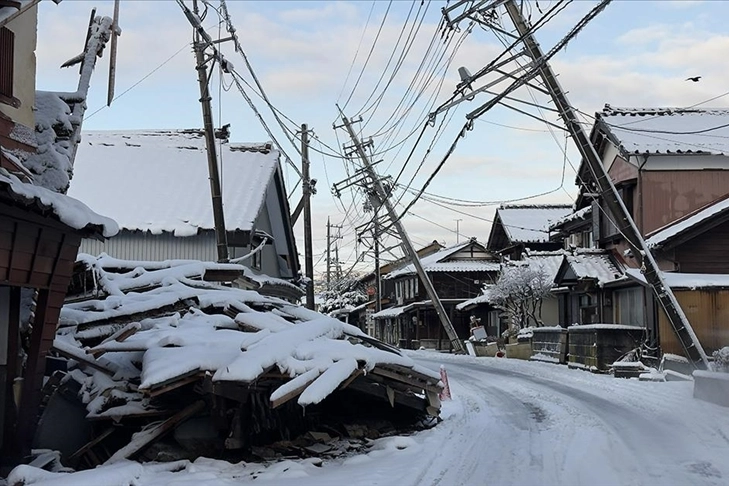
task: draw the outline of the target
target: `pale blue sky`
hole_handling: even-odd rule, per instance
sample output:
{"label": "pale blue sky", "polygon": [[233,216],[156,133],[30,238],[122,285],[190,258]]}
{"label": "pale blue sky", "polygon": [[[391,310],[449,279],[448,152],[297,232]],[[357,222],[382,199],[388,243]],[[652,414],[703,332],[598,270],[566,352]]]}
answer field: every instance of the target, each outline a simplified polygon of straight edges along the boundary
{"label": "pale blue sky", "polygon": [[[345,140],[343,131],[332,131],[338,101],[350,117],[360,110],[378,82],[411,8],[413,17],[421,4],[406,1],[296,2],[227,1],[245,51],[273,104],[296,123],[308,123],[324,143],[337,149]],[[729,91],[728,36],[724,23],[729,13],[728,2],[615,1],[554,58],[553,67],[574,105],[590,115],[607,103],[617,106],[689,106]],[[192,31],[177,3],[165,0],[147,1],[122,0],[121,5],[117,95],[127,91],[109,108],[105,108],[107,55],[101,60],[94,77],[85,129],[117,129],[186,128],[202,125],[193,57],[189,47]],[[547,132],[544,124],[499,107],[478,120],[428,190],[449,197],[498,202],[556,190],[549,195],[524,202],[571,202],[575,191],[573,166],[580,161],[568,143],[568,160],[563,156],[564,134]],[[52,90],[74,90],[77,80],[77,69],[60,70],[58,66],[81,51],[90,9],[96,5],[98,15],[112,15],[112,1],[65,1],[58,5],[44,0],[39,13],[38,88]],[[325,218],[344,225],[341,256],[345,270],[352,265],[358,252],[351,227],[367,220],[360,197],[345,192],[340,202],[333,199],[328,186],[347,176],[341,160],[312,153],[312,176],[318,179],[319,194],[313,199],[315,249],[320,255],[325,247]],[[436,239],[448,244],[456,243],[456,218],[462,236],[475,236],[485,242],[495,206],[457,209],[466,215],[421,201],[404,221],[417,245]],[[444,2],[432,2],[422,5],[423,23],[401,70],[375,111],[364,112],[363,136],[370,136],[384,123],[402,97],[436,29]],[[262,141],[270,139],[228,78],[221,87],[217,75],[213,79],[215,122],[232,123],[233,142]],[[474,73],[504,49],[492,32],[476,28],[463,42],[445,76],[438,101],[446,100],[458,82],[457,68],[464,65]],[[469,112],[488,100],[480,96],[456,109],[445,132],[411,185],[418,189],[434,169]],[[536,34],[544,50],[548,50],[596,1],[575,1]],[[397,147],[382,154],[381,171],[396,175],[415,137],[408,139],[398,154]],[[396,138],[375,137],[375,148],[387,147],[421,125],[418,114],[429,110],[423,99]],[[298,155],[259,98],[251,96],[289,155],[297,161]],[[436,129],[431,128],[401,181],[409,181]],[[350,102],[346,104],[380,24],[384,27]],[[226,44],[223,49],[240,74],[247,73],[243,60]],[[210,9],[205,24],[217,38],[217,14]],[[727,106],[728,97],[716,99],[707,106]],[[685,82],[686,76],[703,75],[700,83]],[[540,10],[547,11],[555,2],[539,1]],[[292,189],[296,176],[289,169],[288,182]],[[541,15],[532,1],[533,21]],[[532,100],[525,90],[518,97]],[[546,112],[550,121],[559,122],[555,116]],[[560,190],[564,166],[565,184]]]}

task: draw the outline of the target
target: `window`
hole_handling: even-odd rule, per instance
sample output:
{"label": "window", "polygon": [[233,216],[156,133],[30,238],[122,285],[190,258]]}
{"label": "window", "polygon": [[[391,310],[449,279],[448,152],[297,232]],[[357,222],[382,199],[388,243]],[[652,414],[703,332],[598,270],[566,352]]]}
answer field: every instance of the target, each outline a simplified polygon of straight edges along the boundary
{"label": "window", "polygon": [[261,270],[262,258],[262,251],[256,251],[251,258],[251,263],[254,269],[259,270]]}
{"label": "window", "polygon": [[636,326],[641,327],[645,327],[645,310],[644,293],[641,287],[635,288],[616,290],[614,294],[615,312],[615,322],[619,324]]}
{"label": "window", "polygon": [[13,97],[13,85],[14,73],[13,69],[14,63],[14,33],[4,26],[0,30],[0,103],[8,104],[16,108],[20,107],[20,101]]}

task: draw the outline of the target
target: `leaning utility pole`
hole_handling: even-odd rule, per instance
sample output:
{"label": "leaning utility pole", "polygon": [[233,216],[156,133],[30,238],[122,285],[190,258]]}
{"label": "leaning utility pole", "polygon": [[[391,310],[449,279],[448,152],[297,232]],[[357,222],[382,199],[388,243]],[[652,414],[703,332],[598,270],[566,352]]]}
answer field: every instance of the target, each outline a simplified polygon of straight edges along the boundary
{"label": "leaning utility pole", "polygon": [[[211,192],[213,213],[217,248],[218,262],[229,262],[227,239],[224,218],[222,194],[219,175],[211,106],[211,97],[209,91],[205,51],[209,44],[207,41],[203,42],[199,32],[201,27],[194,24],[195,29],[195,40],[193,46],[196,58],[199,85],[202,109]],[[199,21],[199,12],[197,0],[193,0],[194,17],[191,21]],[[190,11],[185,7],[186,14]]]}
{"label": "leaning utility pole", "polygon": [[[608,174],[599,156],[588,135],[582,127],[574,109],[569,102],[548,61],[555,50],[550,51],[550,56],[545,56],[532,33],[532,28],[523,17],[520,9],[514,0],[498,0],[487,7],[477,8],[479,12],[490,12],[495,7],[503,3],[526,49],[526,54],[531,58],[536,69],[577,147],[588,167],[616,225],[625,238],[634,256],[640,264],[646,280],[653,290],[687,356],[695,366],[709,367],[708,358],[683,311],[670,288],[666,283],[648,247]],[[476,118],[493,106],[500,96],[468,115],[469,119]],[[609,0],[604,1],[592,10],[595,14],[607,4]],[[471,12],[458,18],[481,18]],[[488,27],[495,28],[487,21],[477,20]],[[586,22],[582,21],[572,32],[584,26]],[[523,76],[521,84],[526,84],[528,75]]]}
{"label": "leaning utility pole", "polygon": [[414,265],[445,331],[455,351],[459,353],[465,353],[465,349],[454,328],[435,290],[429,277],[422,266],[418,255],[393,206],[388,197],[388,193],[384,187],[382,182],[371,163],[363,145],[358,138],[346,116],[342,113],[343,124],[353,142],[357,154],[363,163],[365,171],[372,185],[372,194],[376,200],[378,208],[384,206],[392,223],[401,239],[402,249]]}

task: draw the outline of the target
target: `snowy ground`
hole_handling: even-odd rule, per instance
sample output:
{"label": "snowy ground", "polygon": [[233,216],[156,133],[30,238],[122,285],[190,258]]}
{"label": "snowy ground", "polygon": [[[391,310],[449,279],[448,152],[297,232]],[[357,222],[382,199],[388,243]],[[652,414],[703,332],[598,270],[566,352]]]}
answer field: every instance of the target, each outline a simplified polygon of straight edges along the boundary
{"label": "snowy ground", "polygon": [[69,475],[53,474],[25,467],[17,468],[9,479],[26,479],[26,484],[55,486],[158,485],[192,486],[253,484],[282,486],[433,485],[690,485],[729,485],[729,409],[692,399],[692,383],[682,382],[655,383],[612,378],[551,364],[502,359],[444,355],[423,351],[410,354],[421,364],[436,370],[441,363],[446,366],[454,399],[444,403],[442,414],[444,421],[435,428],[409,437],[395,437],[378,440],[368,453],[318,464],[315,460],[286,461],[268,465],[227,463],[208,459],[187,463],[144,465],[127,462]]}

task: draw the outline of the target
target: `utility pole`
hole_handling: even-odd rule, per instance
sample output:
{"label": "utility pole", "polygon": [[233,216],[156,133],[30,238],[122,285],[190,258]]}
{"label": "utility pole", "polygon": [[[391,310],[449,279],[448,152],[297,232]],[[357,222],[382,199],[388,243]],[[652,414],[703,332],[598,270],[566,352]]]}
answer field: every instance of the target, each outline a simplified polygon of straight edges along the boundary
{"label": "utility pole", "polygon": [[388,197],[388,193],[385,189],[368,156],[352,127],[351,123],[343,113],[342,116],[343,124],[353,142],[355,150],[362,162],[373,189],[371,192],[377,204],[377,208],[384,206],[393,225],[396,229],[401,240],[402,249],[414,265],[445,331],[455,351],[459,353],[465,353],[465,349],[454,328],[435,290],[429,277],[424,269],[408,235]]}
{"label": "utility pole", "polygon": [[461,220],[462,222],[462,218],[457,218],[459,219],[455,219],[456,223],[457,242],[458,245],[460,238],[460,233],[459,224]]}
{"label": "utility pole", "polygon": [[327,222],[327,239],[326,262],[326,285],[328,291],[331,287],[331,228],[330,217],[328,217]]}
{"label": "utility pole", "polygon": [[304,208],[304,230],[305,252],[305,275],[307,279],[306,292],[307,308],[314,310],[313,264],[312,225],[310,200],[312,193],[312,189],[310,177],[310,169],[308,136],[309,132],[306,124],[301,124],[301,131],[302,168],[303,186]]}
{"label": "utility pole", "polygon": [[382,310],[381,301],[381,282],[380,259],[379,236],[379,225],[377,211],[375,211],[375,221],[373,233],[374,245],[375,274],[376,301],[375,302],[375,312],[379,312]]}
{"label": "utility pole", "polygon": [[[602,198],[635,257],[640,264],[646,280],[653,290],[687,356],[696,367],[709,367],[708,358],[678,302],[662,276],[656,263],[641,234],[617,191],[588,135],[582,127],[574,109],[569,102],[548,61],[532,33],[532,29],[523,17],[520,9],[514,0],[499,0],[491,5],[478,10],[487,11],[503,3],[526,49],[526,53],[532,60],[544,84],[579,151],[591,172]],[[477,117],[493,105],[498,97],[467,116],[472,119]],[[472,11],[458,18],[475,18]],[[595,8],[603,8],[610,1],[604,1]],[[486,27],[494,27],[490,23],[485,22]]]}
{"label": "utility pole", "polygon": [[[199,85],[202,109],[211,192],[213,213],[217,248],[218,262],[229,262],[227,239],[224,218],[222,194],[218,169],[211,105],[211,97],[209,91],[205,53],[208,43],[201,41],[199,29],[196,29],[194,45],[193,45],[196,58]],[[193,9],[195,18],[199,18],[198,0],[193,0]]]}

